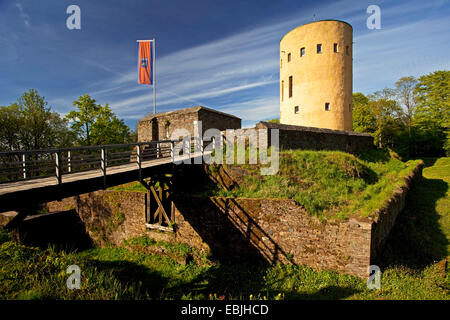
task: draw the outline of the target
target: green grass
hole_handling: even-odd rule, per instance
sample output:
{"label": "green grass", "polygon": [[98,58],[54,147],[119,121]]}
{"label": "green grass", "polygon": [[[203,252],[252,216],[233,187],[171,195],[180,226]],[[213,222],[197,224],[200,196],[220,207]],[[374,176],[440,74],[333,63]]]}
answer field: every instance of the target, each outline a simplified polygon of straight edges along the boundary
{"label": "green grass", "polygon": [[[450,233],[450,158],[431,159],[424,159],[426,168],[423,171],[423,178],[420,184],[412,190],[409,196],[406,208],[398,218],[392,232],[393,236],[401,239],[401,241],[395,241],[395,245],[388,246],[383,257],[386,263],[393,264],[394,260],[398,264],[420,268],[434,262],[448,258]],[[394,243],[393,239],[390,243]]]}
{"label": "green grass", "polygon": [[380,151],[376,151],[357,157],[340,151],[318,151],[289,150],[280,152],[280,160],[279,173],[275,175],[263,176],[259,173],[260,165],[239,165],[248,172],[238,187],[230,191],[217,188],[211,188],[204,194],[214,196],[255,198],[273,198],[292,199],[304,207],[311,214],[324,218],[346,218],[353,214],[366,217],[373,213],[376,208],[380,208],[398,186],[402,184],[406,176],[411,172],[418,162],[413,160],[405,163]]}
{"label": "green grass", "polygon": [[[124,184],[115,186],[108,188],[108,190],[117,191],[123,191],[142,192],[147,192],[147,189],[140,182],[136,181]],[[155,182],[154,186],[157,190],[159,187],[159,182]],[[165,188],[168,188],[167,184],[165,184]],[[168,178],[172,175],[167,175]]]}
{"label": "green grass", "polygon": [[[381,290],[368,290],[365,281],[355,277],[328,271],[318,272],[304,266],[257,264],[224,264],[213,262],[185,245],[168,244],[143,237],[128,241],[123,247],[95,248],[76,253],[67,253],[50,248],[46,250],[24,246],[11,240],[6,232],[0,230],[0,299],[239,299],[439,299],[450,300],[450,271],[447,265],[450,233],[450,158],[425,159],[424,180],[411,191],[405,211],[400,214],[388,240],[385,250],[377,263],[382,270]],[[82,286],[80,290],[67,290],[66,285],[67,275],[65,271],[69,265],[79,265],[82,272]],[[194,254],[195,259],[185,265],[177,263],[170,255],[146,254],[144,249],[152,246],[162,246],[175,255]],[[131,244],[134,250],[128,249]]]}
{"label": "green grass", "polygon": [[108,190],[117,191],[126,191],[143,192],[147,192],[147,189],[139,182],[132,182],[130,183],[129,183],[112,187],[108,188]]}
{"label": "green grass", "polygon": [[186,244],[176,244],[168,242],[154,240],[145,236],[140,237],[124,241],[124,245],[132,247],[134,251],[139,251],[146,252],[146,248],[153,246],[161,247],[170,254],[177,257],[183,258],[187,258],[190,254],[195,254],[200,257],[200,255],[194,251],[191,247]]}
{"label": "green grass", "polygon": [[[407,269],[395,268],[384,271],[382,279],[382,290],[372,291],[368,290],[364,281],[353,276],[341,275],[328,271],[315,272],[310,268],[301,266],[279,265],[246,265],[242,264],[224,265],[219,264],[199,265],[194,261],[186,265],[180,265],[169,257],[132,251],[118,247],[114,248],[92,249],[77,253],[68,254],[50,249],[45,250],[25,247],[13,242],[6,242],[1,245],[0,254],[2,265],[0,272],[0,299],[224,299],[397,299],[449,299],[442,275],[436,266],[432,266],[419,273],[414,273]],[[68,275],[64,272],[68,266],[74,264],[80,266],[82,273],[81,290],[68,290],[65,285]]]}

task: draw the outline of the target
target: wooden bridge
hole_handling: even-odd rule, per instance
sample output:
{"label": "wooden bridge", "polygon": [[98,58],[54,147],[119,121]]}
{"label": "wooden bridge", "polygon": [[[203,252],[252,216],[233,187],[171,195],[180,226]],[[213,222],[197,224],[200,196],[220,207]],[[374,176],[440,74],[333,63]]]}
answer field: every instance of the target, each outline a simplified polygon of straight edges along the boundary
{"label": "wooden bridge", "polygon": [[151,177],[160,177],[173,171],[175,163],[188,159],[192,160],[198,157],[204,157],[203,144],[199,149],[202,151],[195,152],[192,145],[185,140],[165,140],[148,142],[112,145],[107,145],[25,151],[0,152],[0,213],[14,210],[20,213],[9,223],[8,228],[14,227],[34,210],[40,204],[102,189],[134,181],[140,181],[154,197],[160,208],[156,213],[161,215],[160,220],[164,215],[166,220],[170,218],[163,208],[162,202],[153,186],[148,184],[144,179]]}

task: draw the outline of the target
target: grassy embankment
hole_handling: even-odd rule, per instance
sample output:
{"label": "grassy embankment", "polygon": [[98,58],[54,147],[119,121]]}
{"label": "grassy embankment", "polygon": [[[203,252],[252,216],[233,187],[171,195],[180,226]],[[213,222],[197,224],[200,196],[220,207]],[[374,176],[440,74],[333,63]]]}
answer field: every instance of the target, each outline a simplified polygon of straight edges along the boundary
{"label": "grassy embankment", "polygon": [[[260,174],[260,165],[238,165],[247,171],[238,187],[228,192],[217,185],[200,186],[195,192],[205,196],[293,199],[300,205],[304,206],[308,212],[321,218],[345,218],[352,214],[367,217],[377,208],[381,207],[384,201],[389,198],[395,188],[403,183],[403,178],[409,174],[417,164],[419,160],[404,162],[383,152],[376,151],[357,157],[347,153],[336,151],[313,151],[290,150],[280,152],[279,174],[264,176]],[[147,191],[138,181],[127,184],[110,188],[111,190],[134,191]],[[210,166],[213,175],[216,168],[215,164]],[[246,156],[248,161],[248,152]]]}
{"label": "grassy embankment", "polygon": [[[404,162],[381,151],[370,152],[358,157],[347,153],[336,151],[316,151],[289,150],[280,152],[279,172],[274,175],[261,176],[259,165],[238,165],[247,171],[238,187],[228,191],[216,186],[203,191],[203,195],[231,197],[293,199],[310,213],[324,219],[344,219],[351,215],[367,217],[383,204],[392,194],[397,187],[403,183],[405,177],[412,172],[419,160]],[[215,166],[210,166],[213,172]]]}
{"label": "grassy embankment", "polygon": [[[195,299],[247,299],[251,298],[286,299],[449,299],[450,282],[449,269],[445,262],[448,257],[450,230],[450,157],[439,159],[427,159],[423,180],[412,192],[406,209],[398,218],[383,255],[378,263],[382,271],[382,290],[368,290],[364,281],[358,278],[327,271],[315,272],[304,266],[274,265],[229,265],[209,262],[206,258],[187,247],[154,242],[146,238],[136,239],[119,248],[95,248],[77,253],[66,253],[52,249],[28,248],[10,240],[8,235],[2,232],[0,238],[0,299],[30,299],[39,298],[74,299]],[[299,175],[298,180],[324,194],[330,193],[331,197],[315,200],[302,188],[301,201],[310,200],[309,208],[324,208],[325,214],[339,204],[357,207],[362,215],[370,209],[357,197],[366,194],[369,202],[377,203],[377,190],[388,192],[387,186],[392,189],[397,180],[390,175],[394,172],[401,176],[410,168],[391,159],[391,163],[384,164],[354,158],[351,166],[340,162],[339,158],[322,154],[324,165],[319,168],[312,168],[306,159],[315,155],[304,153],[304,160],[287,157],[285,161],[298,161],[300,171],[319,172],[327,177],[309,181],[306,176]],[[67,290],[65,269],[72,264],[80,265],[83,276],[81,290]],[[172,256],[183,256],[189,253],[197,258],[185,265],[178,264]],[[289,177],[281,170],[280,175],[280,192],[292,192],[289,185],[282,185],[283,181],[289,181]],[[165,247],[171,255],[148,254],[150,246]],[[326,184],[332,177],[344,182],[345,189]],[[263,189],[248,189],[257,194],[263,194]],[[336,163],[336,169],[330,169],[330,163]],[[375,172],[377,179],[371,176]]]}

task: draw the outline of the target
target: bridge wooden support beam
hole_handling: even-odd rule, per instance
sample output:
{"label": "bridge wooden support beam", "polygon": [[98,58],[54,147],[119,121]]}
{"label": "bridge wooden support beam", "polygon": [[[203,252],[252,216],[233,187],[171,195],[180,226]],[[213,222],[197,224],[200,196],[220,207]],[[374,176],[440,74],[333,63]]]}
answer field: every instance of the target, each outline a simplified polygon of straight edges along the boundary
{"label": "bridge wooden support beam", "polygon": [[35,213],[36,212],[36,208],[24,208],[17,210],[18,212],[18,214],[3,228],[9,231],[11,231],[15,229],[20,226],[20,225],[26,217]]}
{"label": "bridge wooden support beam", "polygon": [[145,219],[145,223],[147,228],[165,231],[174,231],[173,227],[175,220],[174,193],[172,178],[168,178],[165,173],[161,173],[152,176],[148,181],[142,179],[140,180],[141,184],[147,189]]}

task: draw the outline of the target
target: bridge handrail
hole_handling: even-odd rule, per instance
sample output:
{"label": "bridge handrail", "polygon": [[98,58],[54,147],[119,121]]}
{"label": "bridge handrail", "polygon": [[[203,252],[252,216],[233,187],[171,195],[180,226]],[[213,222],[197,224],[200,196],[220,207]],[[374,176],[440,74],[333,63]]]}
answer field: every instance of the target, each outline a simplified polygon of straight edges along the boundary
{"label": "bridge handrail", "polygon": [[126,147],[135,146],[140,146],[152,144],[171,143],[180,142],[183,140],[181,139],[177,140],[166,140],[143,142],[120,144],[99,145],[91,146],[80,146],[61,148],[38,149],[34,150],[24,150],[2,151],[0,152],[0,156],[16,155],[20,155],[27,154],[25,155],[34,154],[57,153],[64,152],[82,150],[93,150],[106,149]]}
{"label": "bridge handrail", "polygon": [[[58,184],[62,184],[62,176],[70,173],[101,169],[105,178],[107,174],[107,168],[113,167],[127,163],[137,163],[139,170],[139,176],[141,176],[142,162],[149,160],[148,157],[162,158],[171,157],[175,162],[175,144],[182,142],[184,149],[185,143],[182,139],[175,139],[171,140],[162,140],[120,144],[116,144],[89,146],[79,146],[63,148],[55,148],[32,150],[19,150],[0,152],[0,184],[11,182],[27,180],[38,177],[44,177],[53,175],[56,177]],[[75,155],[82,150],[92,150],[84,155]],[[119,149],[128,149],[132,149],[122,153]],[[17,157],[21,160],[16,161],[10,157]],[[156,149],[149,154],[147,150]],[[45,158],[39,159],[40,155]],[[148,149],[146,146],[152,146]],[[2,158],[7,161],[1,161]],[[129,154],[128,158],[125,154]],[[53,174],[49,173],[53,170]]]}
{"label": "bridge handrail", "polygon": [[[204,140],[194,136],[187,140],[183,138],[120,144],[115,144],[88,146],[80,146],[31,150],[0,151],[0,184],[33,179],[39,177],[55,176],[58,184],[61,184],[63,175],[92,170],[101,170],[106,182],[107,168],[118,166],[128,163],[134,163],[138,166],[140,178],[142,173],[142,163],[153,159],[170,157],[175,164],[180,151],[190,159],[192,152],[200,151],[203,156],[204,150],[204,143],[210,140],[216,143],[214,137]],[[79,152],[87,149],[90,152]]]}

